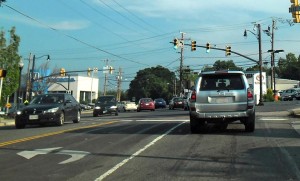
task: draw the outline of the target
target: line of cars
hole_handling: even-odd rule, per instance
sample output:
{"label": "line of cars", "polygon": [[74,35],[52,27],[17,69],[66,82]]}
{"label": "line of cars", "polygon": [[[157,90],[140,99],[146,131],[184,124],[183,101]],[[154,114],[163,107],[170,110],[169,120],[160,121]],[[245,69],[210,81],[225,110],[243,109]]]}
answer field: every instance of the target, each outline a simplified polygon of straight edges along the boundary
{"label": "line of cars", "polygon": [[284,91],[280,92],[280,96],[282,101],[292,101],[294,99],[300,100],[300,88],[289,88],[291,89],[282,90]]}
{"label": "line of cars", "polygon": [[[75,98],[71,95],[66,93],[51,93],[47,94],[43,94],[35,96],[31,102],[27,105],[22,105],[17,109],[12,109],[11,113],[11,117],[15,119],[15,127],[19,129],[24,128],[28,125],[40,125],[42,126],[50,123],[54,124],[58,126],[62,126],[66,121],[71,121],[74,123],[80,122],[81,114],[82,110],[88,110],[92,109],[92,115],[95,117],[107,114],[113,115],[117,116],[120,110],[127,111],[135,111],[139,112],[143,110],[148,110],[153,111],[160,108],[164,109],[167,108],[167,102],[162,98],[158,98],[153,100],[152,98],[141,98],[137,103],[128,101],[118,102],[115,96],[110,95],[106,96],[100,96],[92,107],[78,103]],[[173,98],[170,102],[171,109],[178,108],[184,108],[184,100],[181,98]]]}

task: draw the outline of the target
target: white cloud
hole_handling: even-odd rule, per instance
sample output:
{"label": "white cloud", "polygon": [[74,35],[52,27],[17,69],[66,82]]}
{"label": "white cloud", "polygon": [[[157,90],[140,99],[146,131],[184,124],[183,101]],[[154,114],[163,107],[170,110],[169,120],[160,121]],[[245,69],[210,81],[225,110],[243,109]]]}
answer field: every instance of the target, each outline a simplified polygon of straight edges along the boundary
{"label": "white cloud", "polygon": [[89,26],[89,22],[85,21],[60,21],[62,22],[50,23],[52,24],[48,26],[52,26],[50,27],[61,30],[75,30],[87,28]]}
{"label": "white cloud", "polygon": [[[25,24],[30,26],[43,27],[49,27],[61,30],[76,30],[83,29],[87,28],[90,24],[90,22],[81,20],[68,20],[53,22],[48,22],[43,20],[39,20],[35,21],[22,16],[8,16],[2,15],[2,19],[19,23]],[[42,23],[40,23],[36,22],[38,21]]]}

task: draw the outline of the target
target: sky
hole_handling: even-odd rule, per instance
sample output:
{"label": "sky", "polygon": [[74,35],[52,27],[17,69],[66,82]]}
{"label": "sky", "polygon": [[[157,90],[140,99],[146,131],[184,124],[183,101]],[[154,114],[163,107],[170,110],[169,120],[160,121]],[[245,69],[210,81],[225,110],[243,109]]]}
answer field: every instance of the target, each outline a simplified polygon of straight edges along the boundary
{"label": "sky", "polygon": [[[16,27],[16,33],[21,39],[19,50],[25,65],[22,73],[26,73],[30,54],[40,57],[36,59],[36,68],[46,63],[46,55],[50,55],[49,67],[53,69],[63,68],[67,71],[82,71],[92,67],[101,70],[107,65],[111,66],[115,69],[114,74],[109,75],[109,87],[114,90],[117,85],[116,76],[121,71],[122,79],[122,90],[128,90],[130,81],[135,77],[137,72],[146,68],[155,67],[159,65],[174,71],[180,67],[180,49],[174,49],[172,43],[174,38],[179,38],[183,35],[185,44],[190,44],[193,39],[198,45],[205,46],[208,41],[212,47],[223,48],[230,45],[232,50],[258,61],[258,33],[257,24],[261,25],[262,58],[265,63],[270,62],[270,55],[267,51],[271,49],[271,37],[262,31],[272,27],[272,20],[275,20],[274,43],[274,50],[284,50],[284,53],[276,54],[275,61],[289,53],[293,53],[298,57],[300,53],[299,45],[300,41],[299,33],[300,25],[291,23],[292,16],[289,12],[290,0],[241,0],[219,0],[215,1],[201,0],[96,0],[7,0],[0,8],[0,29],[8,33],[12,27]],[[188,66],[196,72],[206,65],[212,66],[215,61],[219,60],[223,61],[232,60],[238,66],[246,68],[254,66],[256,63],[236,55],[226,56],[224,51],[211,50],[208,54],[205,49],[198,47],[196,51],[191,51],[191,47],[186,45],[183,52],[183,65]],[[100,70],[96,75],[100,81],[100,85],[103,85],[104,75]],[[247,29],[247,39],[243,36]]]}

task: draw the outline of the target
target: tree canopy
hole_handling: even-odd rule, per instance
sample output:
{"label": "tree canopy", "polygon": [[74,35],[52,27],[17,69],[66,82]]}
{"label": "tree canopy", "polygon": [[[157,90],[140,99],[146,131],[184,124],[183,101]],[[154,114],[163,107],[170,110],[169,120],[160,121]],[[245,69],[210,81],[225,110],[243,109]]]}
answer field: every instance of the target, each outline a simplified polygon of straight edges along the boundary
{"label": "tree canopy", "polygon": [[0,103],[2,107],[5,104],[7,97],[12,95],[18,89],[20,72],[15,70],[19,70],[19,63],[21,58],[19,54],[18,55],[18,50],[20,41],[20,37],[16,34],[16,29],[17,28],[13,27],[12,28],[9,32],[9,37],[6,37],[5,31],[1,30],[0,35],[0,68],[6,70],[7,72],[6,76],[3,80],[1,95],[1,101]]}
{"label": "tree canopy", "polygon": [[156,98],[163,98],[166,100],[168,100],[173,96],[174,88],[175,73],[170,71],[170,70],[161,66],[157,66],[157,67],[146,68],[146,69],[138,71],[136,76],[134,80],[132,80],[129,86],[128,95],[127,93],[128,98],[132,99],[134,96],[136,100],[138,100],[143,97],[147,97],[155,99]]}

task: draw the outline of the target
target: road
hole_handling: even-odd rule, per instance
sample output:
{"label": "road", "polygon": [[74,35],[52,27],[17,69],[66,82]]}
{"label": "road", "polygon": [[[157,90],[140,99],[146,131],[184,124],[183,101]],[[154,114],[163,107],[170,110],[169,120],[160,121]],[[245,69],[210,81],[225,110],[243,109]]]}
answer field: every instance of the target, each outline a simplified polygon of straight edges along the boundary
{"label": "road", "polygon": [[197,180],[240,180],[244,181],[263,180],[300,180],[300,136],[293,124],[298,118],[288,117],[285,111],[300,106],[298,102],[271,103],[257,108],[256,129],[254,133],[244,133],[244,126],[240,124],[231,124],[226,131],[212,128],[207,134],[190,134],[188,112],[183,110],[163,110],[121,113],[117,116],[94,117],[90,114],[84,114],[79,124],[67,123],[61,127],[53,126],[42,127],[36,126],[30,126],[23,129],[16,129],[10,126],[0,128],[0,180],[20,180],[24,181],[45,180],[70,180],[74,181],[107,180]]}

